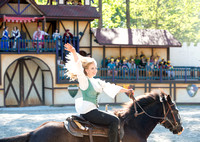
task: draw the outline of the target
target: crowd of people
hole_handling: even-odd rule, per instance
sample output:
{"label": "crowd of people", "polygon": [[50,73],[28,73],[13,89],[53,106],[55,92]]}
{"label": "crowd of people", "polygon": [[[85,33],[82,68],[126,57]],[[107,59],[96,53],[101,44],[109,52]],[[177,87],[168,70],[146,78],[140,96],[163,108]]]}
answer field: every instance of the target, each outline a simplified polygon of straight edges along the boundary
{"label": "crowd of people", "polygon": [[[155,70],[157,74],[154,74],[158,76],[159,74],[158,69],[166,69],[165,74],[169,77],[174,77],[174,72],[170,69],[173,69],[173,66],[172,66],[170,61],[169,60],[167,61],[163,58],[160,57],[160,55],[153,56],[153,55],[150,57],[146,57],[142,51],[140,56],[136,55],[135,58],[132,55],[129,59],[126,57],[121,57],[123,58],[118,57],[116,58],[112,57],[112,56],[105,59],[105,67],[109,68],[108,69],[108,76],[111,76],[113,72],[113,69],[115,69],[114,71],[114,75],[116,76],[120,73],[116,70],[122,69],[127,70],[127,73],[129,69],[130,70],[135,71],[133,70],[137,68],[140,69],[144,69],[147,71],[149,71],[149,74],[152,74],[151,71]],[[102,68],[103,66],[103,60],[102,62]],[[144,75],[144,73],[141,74]]]}
{"label": "crowd of people", "polygon": [[81,0],[76,1],[78,0],[65,0],[65,4],[70,5],[77,5],[82,6],[82,4]]}
{"label": "crowd of people", "polygon": [[[6,26],[3,31],[1,41],[1,45],[0,49],[8,50],[10,48],[14,49],[18,47],[17,42],[19,39],[26,39],[26,36],[24,36],[24,32],[19,30],[17,26],[14,26],[11,32],[9,34],[9,27]],[[52,37],[46,32],[41,30],[41,28],[42,27],[38,26],[36,31],[33,34],[33,40],[45,40],[45,37],[50,38],[52,38],[54,40],[60,40],[62,38],[64,43],[68,42],[72,42],[68,40],[70,39],[72,40],[74,36],[73,35],[70,31],[69,29],[66,29],[64,34],[63,35],[62,37],[57,28],[54,33],[53,32]],[[42,49],[44,46],[44,42],[41,42],[33,41],[33,47],[36,47],[38,44]],[[58,42],[58,46],[60,46],[60,42]],[[20,46],[22,46],[22,43],[20,43]],[[24,46],[25,48],[25,45]]]}

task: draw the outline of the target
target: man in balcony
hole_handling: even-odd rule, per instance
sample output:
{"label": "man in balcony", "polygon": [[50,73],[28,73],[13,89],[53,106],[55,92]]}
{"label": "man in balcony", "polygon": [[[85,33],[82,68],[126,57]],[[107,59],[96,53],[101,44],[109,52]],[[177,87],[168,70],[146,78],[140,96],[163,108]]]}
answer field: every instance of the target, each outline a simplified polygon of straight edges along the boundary
{"label": "man in balcony", "polygon": [[[38,26],[37,31],[34,32],[33,36],[33,40],[44,40],[45,39],[45,35],[49,35],[49,34],[43,31],[42,31],[40,26]],[[44,42],[39,41],[38,43],[39,47],[40,48],[44,48]],[[37,47],[37,41],[33,41],[33,46],[36,47]]]}

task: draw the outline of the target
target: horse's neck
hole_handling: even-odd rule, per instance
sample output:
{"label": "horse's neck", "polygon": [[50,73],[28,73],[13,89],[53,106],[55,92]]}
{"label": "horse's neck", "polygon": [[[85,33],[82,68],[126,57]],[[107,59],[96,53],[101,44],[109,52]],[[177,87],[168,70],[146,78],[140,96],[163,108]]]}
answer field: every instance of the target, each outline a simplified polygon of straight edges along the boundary
{"label": "horse's neck", "polygon": [[[127,125],[124,126],[125,130],[126,128],[128,129],[130,129],[136,132],[133,133],[138,132],[136,133],[142,137],[147,139],[150,134],[156,126],[158,124],[159,120],[160,119],[151,118],[144,113],[140,115],[135,118],[134,117],[133,115],[132,117],[127,124]],[[151,106],[147,109],[145,109],[146,113],[147,113],[152,116],[157,117],[161,117],[163,115],[162,104],[154,103],[156,104],[152,104],[152,106]]]}

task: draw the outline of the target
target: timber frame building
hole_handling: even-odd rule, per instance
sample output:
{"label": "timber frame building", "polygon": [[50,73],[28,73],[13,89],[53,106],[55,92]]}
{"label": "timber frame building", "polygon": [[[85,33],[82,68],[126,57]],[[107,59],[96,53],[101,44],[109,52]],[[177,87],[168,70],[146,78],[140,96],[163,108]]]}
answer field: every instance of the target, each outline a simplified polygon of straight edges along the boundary
{"label": "timber frame building", "polygon": [[[65,53],[62,46],[66,42],[70,42],[76,47],[77,51],[81,50],[91,54],[97,61],[100,70],[97,76],[122,86],[127,87],[134,84],[135,88],[136,96],[152,90],[152,89],[163,88],[165,92],[171,95],[174,101],[178,103],[192,103],[199,104],[200,98],[188,98],[187,94],[183,96],[186,99],[182,99],[182,92],[187,92],[186,88],[191,84],[195,83],[197,87],[200,87],[199,68],[189,73],[195,78],[188,78],[187,68],[182,71],[178,70],[177,74],[184,72],[183,78],[176,80],[171,80],[160,73],[157,79],[150,76],[141,77],[139,68],[135,70],[133,76],[119,77],[107,77],[102,76],[106,69],[101,69],[105,64],[105,58],[110,56],[119,57],[125,56],[127,57],[139,55],[142,50],[146,56],[159,55],[167,60],[170,60],[170,48],[182,46],[180,42],[175,39],[167,30],[155,30],[149,29],[145,30],[135,29],[109,29],[105,28],[99,29],[91,29],[91,22],[95,19],[99,19],[100,15],[97,11],[95,7],[91,7],[90,0],[84,0],[84,6],[74,5],[68,5],[64,4],[64,0],[58,0],[57,5],[51,5],[52,0],[50,0],[50,5],[38,5],[32,0],[0,0],[0,33],[2,33],[5,26],[9,27],[10,34],[14,26],[18,27],[24,37],[20,42],[17,42],[18,48],[12,50],[12,45],[17,41],[0,41],[2,43],[11,43],[9,48],[0,47],[0,107],[11,106],[51,105],[73,105],[76,98],[81,96],[77,82],[69,82],[64,75],[65,71],[58,61],[65,59]],[[129,97],[119,94],[114,100],[108,97],[104,94],[100,94],[100,103],[122,103],[127,101]],[[62,36],[67,28],[74,36],[72,39],[57,41],[50,38],[57,28]],[[41,41],[36,41],[32,40],[34,31],[36,31],[38,26],[41,26],[43,31],[47,32],[50,36],[46,37],[46,39]],[[39,42],[43,45],[42,49],[39,48]]]}

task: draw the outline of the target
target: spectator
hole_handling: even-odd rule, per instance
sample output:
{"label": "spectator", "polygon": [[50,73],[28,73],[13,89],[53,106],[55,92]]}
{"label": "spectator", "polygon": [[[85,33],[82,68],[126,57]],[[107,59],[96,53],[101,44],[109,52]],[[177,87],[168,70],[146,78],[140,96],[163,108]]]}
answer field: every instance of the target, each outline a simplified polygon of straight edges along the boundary
{"label": "spectator", "polygon": [[15,40],[21,39],[21,35],[19,29],[15,26],[16,27],[13,27],[11,40],[12,38],[14,41],[13,48],[16,48],[17,41]]}
{"label": "spectator", "polygon": [[54,40],[59,39],[60,39],[60,32],[59,34],[58,29],[56,29],[52,36],[52,37]]}
{"label": "spectator", "polygon": [[[113,69],[115,69],[116,66],[114,62],[114,59],[112,58],[110,63],[108,65],[108,76],[111,76],[113,72]],[[116,77],[117,75],[117,71],[115,70],[114,71]]]}
{"label": "spectator", "polygon": [[52,36],[53,40],[56,40],[54,41],[58,40],[58,45],[60,48],[61,45],[60,40],[61,36],[59,32],[58,33],[58,29],[56,29]]}
{"label": "spectator", "polygon": [[157,55],[157,63],[158,65],[161,61],[160,55]]}
{"label": "spectator", "polygon": [[72,0],[71,5],[75,5],[75,1],[73,0]]}
{"label": "spectator", "polygon": [[2,39],[1,44],[1,49],[5,49],[4,50],[6,49],[7,51],[9,47],[9,42],[4,40],[9,40],[9,36],[8,27],[5,27],[2,35],[2,37],[1,41]]}
{"label": "spectator", "polygon": [[116,64],[116,68],[121,68],[121,64],[122,65],[119,59],[116,59],[115,66]]}
{"label": "spectator", "polygon": [[124,59],[122,65],[122,69],[123,77],[128,73],[129,69],[127,62],[127,61],[128,60]]}
{"label": "spectator", "polygon": [[79,6],[82,6],[82,4],[81,0],[79,0],[78,3]]}
{"label": "spectator", "polygon": [[[33,36],[33,40],[43,40],[45,39],[45,35],[49,35],[49,34],[43,31],[42,31],[40,26],[38,26],[37,31],[34,32]],[[39,41],[41,42],[38,43],[39,44],[39,48],[42,48],[40,47],[44,48],[44,42]],[[37,46],[37,42],[38,41],[34,41],[33,44],[34,48],[35,47]]]}
{"label": "spectator", "polygon": [[148,76],[149,78],[152,74],[153,64],[151,63],[149,58],[147,58],[146,69],[147,78]]}
{"label": "spectator", "polygon": [[135,62],[137,68],[140,64],[140,60],[138,56],[139,55],[136,55]]}
{"label": "spectator", "polygon": [[141,51],[140,59],[141,58],[145,56],[143,51]]}
{"label": "spectator", "polygon": [[167,69],[168,78],[170,79],[170,77],[174,77],[175,75],[174,74],[173,67],[170,62],[171,61],[167,61],[167,65],[166,69]]}
{"label": "spectator", "polygon": [[[71,42],[73,38],[73,34],[71,33],[69,29],[66,29],[64,35],[63,36],[64,44],[66,42],[71,43],[73,42]],[[70,37],[70,42],[69,40]]]}
{"label": "spectator", "polygon": [[142,56],[139,64],[139,68],[140,68],[144,69],[146,65],[145,59],[143,55],[143,58]]}
{"label": "spectator", "polygon": [[154,57],[155,56],[151,55],[150,60],[150,61],[153,65],[154,61]]}

